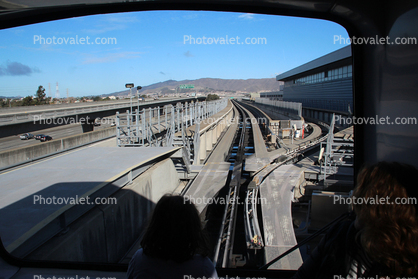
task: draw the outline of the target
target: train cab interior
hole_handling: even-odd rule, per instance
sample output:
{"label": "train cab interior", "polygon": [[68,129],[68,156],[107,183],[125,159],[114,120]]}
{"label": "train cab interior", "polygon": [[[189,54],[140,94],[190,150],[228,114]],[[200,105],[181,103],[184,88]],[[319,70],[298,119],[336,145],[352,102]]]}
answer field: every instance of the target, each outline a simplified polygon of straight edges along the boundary
{"label": "train cab interior", "polygon": [[[418,2],[407,0],[396,1],[324,0],[271,0],[237,1],[231,0],[209,1],[204,0],[186,1],[172,0],[168,1],[160,0],[153,1],[89,0],[34,1],[0,0],[0,31],[10,28],[63,19],[94,15],[148,11],[199,11],[232,12],[319,19],[335,22],[345,28],[350,38],[389,38],[385,43],[351,43],[352,62],[353,114],[356,118],[401,117],[418,117],[418,44],[395,44],[395,38],[418,38]],[[381,161],[408,163],[418,168],[418,163],[415,157],[418,153],[418,126],[414,125],[354,125],[355,142],[354,147],[354,177],[364,164],[371,164]],[[92,278],[126,278],[127,263],[74,262],[38,261],[34,259],[24,259],[13,256],[5,248],[1,246],[0,277],[6,279],[32,278],[36,279],[59,278],[80,278],[88,276]],[[228,278],[291,278],[296,270],[278,270],[249,268],[217,268],[219,277]]]}

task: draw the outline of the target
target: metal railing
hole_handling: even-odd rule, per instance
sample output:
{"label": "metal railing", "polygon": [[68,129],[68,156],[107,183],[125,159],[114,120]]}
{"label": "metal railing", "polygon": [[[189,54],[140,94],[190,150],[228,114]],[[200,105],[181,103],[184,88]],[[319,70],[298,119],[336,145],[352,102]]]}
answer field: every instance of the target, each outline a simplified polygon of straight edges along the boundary
{"label": "metal railing", "polygon": [[[186,129],[217,113],[226,107],[227,103],[227,98],[215,101],[205,102],[178,103],[177,105],[167,105],[163,107],[153,107],[140,110],[136,108],[132,111],[127,110],[125,114],[116,113],[117,144],[119,147],[132,146],[162,146],[185,145],[190,149],[190,141],[196,140],[186,132]],[[178,132],[181,132],[181,140],[174,135]]]}

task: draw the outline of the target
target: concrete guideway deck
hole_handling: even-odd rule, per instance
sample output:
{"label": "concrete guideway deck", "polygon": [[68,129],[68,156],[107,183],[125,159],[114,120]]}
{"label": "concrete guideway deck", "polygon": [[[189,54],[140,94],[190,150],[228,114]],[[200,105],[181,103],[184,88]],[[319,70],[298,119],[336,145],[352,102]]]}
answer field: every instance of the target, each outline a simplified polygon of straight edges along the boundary
{"label": "concrete guideway deck", "polygon": [[229,153],[229,151],[233,142],[236,132],[238,128],[238,121],[237,119],[238,115],[238,111],[235,107],[233,108],[234,112],[234,117],[231,121],[231,125],[227,128],[227,130],[220,141],[219,142],[214,148],[213,152],[210,154],[207,160],[207,163],[224,162]]}
{"label": "concrete guideway deck", "polygon": [[[275,143],[280,134],[282,138],[286,133],[288,135],[289,130],[288,129],[292,127],[292,124],[295,124],[298,129],[302,129],[305,119],[298,115],[294,114],[290,114],[284,115],[280,107],[276,107],[268,105],[264,105],[259,103],[250,103],[246,102],[242,104],[248,109],[254,113],[259,119],[261,119],[264,126],[269,133],[271,142]],[[279,131],[284,128],[287,130],[284,134],[284,130]]]}
{"label": "concrete guideway deck", "polygon": [[259,169],[269,163],[268,157],[268,153],[262,133],[258,124],[258,121],[250,111],[241,105],[239,105],[248,115],[250,119],[253,133],[254,150],[254,154],[246,158],[245,163],[245,171],[253,172]]}
{"label": "concrete guideway deck", "polygon": [[241,106],[244,111],[248,114],[250,119],[253,133],[254,146],[254,150],[257,158],[264,158],[268,157],[268,153],[262,133],[258,124],[258,120],[249,110],[242,106]]}
{"label": "concrete guideway deck", "polygon": [[211,203],[225,202],[226,201],[217,200],[216,197],[219,191],[225,186],[230,166],[230,163],[224,162],[218,162],[214,163],[209,163],[205,165],[193,182],[191,186],[184,194],[185,197],[189,199],[194,203],[200,214],[205,211],[206,207]]}
{"label": "concrete guideway deck", "polygon": [[[208,204],[203,201],[208,201],[217,195],[220,189],[225,185],[228,175],[229,169],[231,164],[224,161],[228,153],[238,127],[238,111],[234,107],[234,113],[235,121],[233,121],[216,148],[209,158],[208,163],[204,165],[202,170],[193,182],[185,194],[187,196],[194,200],[195,203],[200,213],[203,212]],[[252,121],[253,129],[258,131],[256,140],[257,142],[257,146],[256,151],[267,157],[267,152],[261,132],[256,122]],[[232,109],[232,104],[230,101],[228,105],[224,110],[213,116],[214,120],[226,114],[230,110]],[[249,117],[255,119],[251,113],[247,111]],[[201,126],[201,131],[206,128]],[[204,204],[199,204],[201,200]],[[195,202],[195,201],[199,201],[199,203]]]}
{"label": "concrete guideway deck", "polygon": [[[261,209],[262,209],[265,249],[264,249],[266,264],[272,260],[297,244],[296,238],[294,233],[291,210],[291,205],[293,197],[293,192],[303,179],[303,169],[297,166],[291,165],[283,165],[272,172],[264,181],[260,186]],[[299,248],[269,267],[268,269],[297,270],[303,262],[300,253]]]}
{"label": "concrete guideway deck", "polygon": [[[210,198],[215,196],[220,189],[225,185],[226,178],[228,173],[227,169],[223,167],[226,155],[229,151],[230,146],[232,142],[238,125],[238,121],[232,121],[232,124],[226,132],[216,148],[207,161],[207,164],[203,166],[202,170],[196,179],[193,181],[185,195],[201,200]],[[286,153],[286,149],[282,148],[271,152],[267,152],[261,132],[257,124],[253,124],[253,130],[257,131],[258,137],[254,140],[259,148],[255,148],[256,153],[246,159],[245,170],[248,171],[258,171],[263,167],[268,165],[281,155]],[[302,140],[297,140],[293,147],[295,148],[302,143],[309,142],[321,134],[321,130],[318,126],[313,124],[314,126],[314,133]],[[200,213],[204,210],[205,206],[198,205]],[[214,172],[218,176],[225,176],[222,179],[214,176]],[[220,164],[218,168],[212,164]],[[210,192],[210,194],[205,193],[204,189]],[[249,112],[250,117],[255,117]],[[260,153],[263,157],[256,156]],[[237,110],[234,115],[238,115]]]}
{"label": "concrete guideway deck", "polygon": [[[288,154],[292,152],[297,152],[304,149],[306,145],[310,144],[310,143],[319,138],[322,134],[322,130],[317,124],[313,123],[307,123],[314,128],[311,134],[304,138],[291,139],[283,139],[282,142],[284,145],[283,147],[272,151],[267,151],[267,156],[263,157],[256,154],[247,157],[246,162],[246,170],[252,172],[258,172],[258,171],[271,163],[282,155]],[[245,105],[250,106],[259,111],[260,114],[267,119],[267,125],[271,126],[271,123],[278,120],[272,119],[268,114],[259,108],[249,104]],[[279,119],[280,120],[284,119]]]}
{"label": "concrete guideway deck", "polygon": [[[9,252],[16,250],[26,241],[46,226],[51,225],[62,222],[69,222],[76,219],[95,205],[95,200],[92,198],[87,205],[87,197],[95,197],[100,192],[100,197],[107,197],[131,181],[150,167],[155,162],[167,158],[178,150],[179,147],[140,148],[95,147],[87,147],[0,174],[1,185],[0,192],[0,234],[3,244]],[[66,212],[64,220],[58,219]],[[73,204],[77,200],[80,204]],[[55,196],[55,205],[52,201]],[[67,216],[67,211],[72,214]],[[111,189],[107,186],[111,185]]]}
{"label": "concrete guideway deck", "polygon": [[[221,202],[215,199],[219,191],[225,186],[229,170],[231,164],[225,161],[235,136],[236,131],[238,127],[238,121],[235,121],[238,116],[237,108],[233,107],[235,120],[232,119],[231,124],[227,129],[227,130],[210,155],[206,163],[203,167],[199,174],[192,183],[184,195],[192,200],[201,214],[204,211],[208,204],[207,203],[212,201]],[[221,111],[224,115],[229,112],[226,107],[224,112]],[[232,110],[232,104],[230,105]]]}

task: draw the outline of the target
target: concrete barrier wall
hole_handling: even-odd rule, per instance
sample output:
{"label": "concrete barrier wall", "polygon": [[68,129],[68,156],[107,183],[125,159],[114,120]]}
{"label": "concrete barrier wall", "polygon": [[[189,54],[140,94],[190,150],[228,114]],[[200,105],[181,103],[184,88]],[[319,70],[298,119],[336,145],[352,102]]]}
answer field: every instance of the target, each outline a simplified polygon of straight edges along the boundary
{"label": "concrete barrier wall", "polygon": [[136,178],[133,183],[124,187],[113,195],[117,200],[117,204],[101,205],[93,209],[69,226],[68,231],[64,234],[56,236],[32,253],[28,258],[41,260],[116,263],[121,260],[141,235],[146,224],[148,217],[158,200],[166,193],[173,193],[179,184],[178,174],[171,159],[167,159],[158,163]]}
{"label": "concrete barrier wall", "polygon": [[280,111],[280,108],[269,105],[257,103],[254,103],[254,105],[262,110],[268,114],[272,119],[277,120],[282,120],[286,118],[289,118],[293,120],[299,120],[302,118],[296,114],[293,114],[285,112]]}
{"label": "concrete barrier wall", "polygon": [[56,152],[61,151],[78,146],[109,137],[115,135],[116,131],[115,126],[100,130],[84,133],[79,135],[71,136],[64,138],[41,143],[40,141],[35,144],[30,146],[0,152],[0,168],[9,166],[31,160]]}
{"label": "concrete barrier wall", "polygon": [[115,127],[111,127],[97,131],[89,132],[61,139],[62,145],[63,150],[77,146],[85,144],[102,139],[112,136],[116,135],[116,131]]}
{"label": "concrete barrier wall", "polygon": [[200,141],[199,152],[196,153],[199,154],[199,158],[195,162],[195,164],[200,164],[205,158],[206,160],[207,153],[211,150],[221,134],[227,126],[227,123],[230,123],[233,116],[233,110],[231,106],[231,109],[216,122],[212,123],[210,126],[206,127],[204,131],[200,134]]}
{"label": "concrete barrier wall", "polygon": [[301,116],[302,110],[302,103],[298,102],[281,101],[275,100],[270,100],[266,98],[255,98],[255,103],[273,107],[277,109],[283,113],[294,114],[300,116]]}

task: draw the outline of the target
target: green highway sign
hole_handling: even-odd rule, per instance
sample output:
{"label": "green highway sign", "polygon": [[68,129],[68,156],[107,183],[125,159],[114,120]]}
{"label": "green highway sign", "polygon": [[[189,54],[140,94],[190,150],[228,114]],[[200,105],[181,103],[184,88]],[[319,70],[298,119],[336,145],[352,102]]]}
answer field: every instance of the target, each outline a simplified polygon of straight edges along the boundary
{"label": "green highway sign", "polygon": [[194,85],[192,84],[183,84],[185,85],[180,85],[179,88],[182,89],[189,89],[194,88]]}

